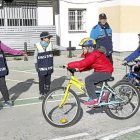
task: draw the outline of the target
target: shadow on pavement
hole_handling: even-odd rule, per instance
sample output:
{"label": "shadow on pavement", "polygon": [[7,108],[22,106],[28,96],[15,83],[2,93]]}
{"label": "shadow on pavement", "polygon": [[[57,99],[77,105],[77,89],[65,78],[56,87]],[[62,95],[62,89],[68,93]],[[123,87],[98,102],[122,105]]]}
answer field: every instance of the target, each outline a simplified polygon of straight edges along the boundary
{"label": "shadow on pavement", "polygon": [[[85,112],[89,113],[89,115],[92,115],[96,113],[105,113],[110,117],[114,119],[108,112],[106,106],[105,106],[101,108],[97,108],[91,109],[89,107],[89,110]],[[87,102],[85,100],[81,99],[80,100],[80,101],[83,105],[85,103],[83,102]]]}
{"label": "shadow on pavement", "polygon": [[[15,101],[19,96],[25,92],[27,92],[30,88],[32,85],[33,84],[38,84],[38,82],[35,82],[34,79],[29,79],[23,82],[18,83],[14,86],[12,87],[8,90],[9,94],[9,95],[13,95],[11,98],[11,100]],[[3,98],[1,98],[0,101],[3,101]]]}
{"label": "shadow on pavement", "polygon": [[[23,82],[18,83],[14,86],[9,89],[8,91],[10,96],[13,95],[11,98],[11,100],[16,101],[14,100],[18,99],[19,96],[25,92],[27,92],[33,84],[39,84],[39,83],[34,81],[34,79],[29,79]],[[57,79],[54,79],[51,83],[51,89],[56,88],[54,87],[62,86],[65,81],[65,78],[67,77],[63,76]],[[1,98],[0,101],[3,101],[3,98]]]}
{"label": "shadow on pavement", "polygon": [[54,88],[62,86],[66,79],[66,76],[62,76],[62,77],[55,79],[51,82],[51,86],[50,90]]}

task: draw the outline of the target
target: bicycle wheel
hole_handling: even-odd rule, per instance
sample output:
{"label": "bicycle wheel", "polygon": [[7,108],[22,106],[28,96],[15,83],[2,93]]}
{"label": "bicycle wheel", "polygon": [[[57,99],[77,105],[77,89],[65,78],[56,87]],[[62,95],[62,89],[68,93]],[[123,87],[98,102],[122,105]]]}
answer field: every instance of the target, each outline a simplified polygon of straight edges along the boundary
{"label": "bicycle wheel", "polygon": [[77,120],[80,114],[80,108],[81,110],[79,98],[73,90],[69,89],[68,94],[69,92],[69,96],[64,106],[60,107],[59,106],[61,103],[65,95],[65,92],[66,88],[64,87],[59,87],[52,89],[45,97],[42,104],[42,108],[43,114],[47,122],[53,126],[61,128],[70,126],[71,125]]}
{"label": "bicycle wheel", "polygon": [[[139,93],[136,87],[133,85],[127,82],[119,82],[121,83],[117,83],[112,87],[115,93],[121,97],[123,99],[127,101],[123,103],[120,103],[107,105],[107,110],[109,114],[113,117],[117,119],[127,119],[133,116],[138,110],[139,109],[140,97]],[[108,92],[106,99],[106,103],[110,102],[111,101],[122,101],[110,92]]]}

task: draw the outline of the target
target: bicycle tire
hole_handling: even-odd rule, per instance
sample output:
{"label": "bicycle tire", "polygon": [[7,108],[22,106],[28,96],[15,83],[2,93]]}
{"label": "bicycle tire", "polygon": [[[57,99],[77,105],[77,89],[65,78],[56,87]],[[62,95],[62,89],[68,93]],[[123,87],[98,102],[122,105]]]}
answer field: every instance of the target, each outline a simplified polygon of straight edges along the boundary
{"label": "bicycle tire", "polygon": [[[118,86],[120,85],[124,85],[122,84],[127,85],[128,85],[132,87],[136,92],[138,96],[138,104],[134,112],[128,116],[126,117],[119,117],[113,114],[110,109],[108,104],[107,107],[107,111],[113,118],[123,120],[123,119],[127,119],[131,117],[138,111],[140,103],[140,96],[139,92],[135,86],[127,82],[122,82],[118,83],[118,82],[113,86],[112,87],[113,89]],[[110,94],[113,94],[110,92],[108,92],[106,99],[106,103],[108,103],[109,98]]]}
{"label": "bicycle tire", "polygon": [[45,104],[48,97],[51,93],[60,89],[65,89],[65,87],[57,87],[48,92],[43,101],[42,105],[42,109],[43,115],[47,122],[51,125],[55,127],[61,128],[68,127],[75,123],[79,117],[80,115],[80,111],[81,109],[79,97],[77,95],[73,90],[69,89],[69,92],[73,95],[77,102],[77,112],[75,116],[69,123],[62,125],[58,125],[54,123],[51,121],[50,120],[47,116],[45,112]]}

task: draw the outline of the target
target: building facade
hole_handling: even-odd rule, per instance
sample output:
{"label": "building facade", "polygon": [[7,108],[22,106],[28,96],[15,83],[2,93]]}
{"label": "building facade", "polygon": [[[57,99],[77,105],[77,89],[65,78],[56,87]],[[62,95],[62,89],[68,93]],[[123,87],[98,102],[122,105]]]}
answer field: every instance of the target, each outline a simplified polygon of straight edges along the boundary
{"label": "building facade", "polygon": [[[112,29],[113,33],[113,45],[114,51],[122,52],[127,51],[131,51],[135,50],[138,46],[138,33],[140,33],[140,27],[139,25],[140,17],[138,16],[140,7],[140,0],[135,0],[135,3],[131,0],[90,0],[32,0],[14,0],[13,4],[7,4],[3,3],[4,5],[0,10],[0,30],[3,26],[4,28],[8,27],[11,28],[11,27],[23,29],[25,27],[33,30],[33,28],[38,31],[35,37],[39,36],[39,32],[44,30],[48,30],[55,36],[53,40],[55,44],[67,47],[69,46],[69,41],[71,41],[73,46],[80,50],[79,42],[84,38],[89,37],[92,29],[98,22],[98,17],[100,13],[105,13],[107,16],[107,21]],[[0,36],[2,41],[4,40],[3,37],[4,32],[0,32]]]}

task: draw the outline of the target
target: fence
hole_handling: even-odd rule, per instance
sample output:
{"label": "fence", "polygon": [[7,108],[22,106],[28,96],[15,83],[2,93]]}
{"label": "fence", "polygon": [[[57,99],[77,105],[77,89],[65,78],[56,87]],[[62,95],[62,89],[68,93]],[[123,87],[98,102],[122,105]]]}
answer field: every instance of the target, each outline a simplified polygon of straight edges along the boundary
{"label": "fence", "polygon": [[47,31],[52,35],[54,36],[51,38],[51,42],[54,44],[56,44],[56,30],[55,26],[51,25],[53,26],[49,25],[51,26],[16,26],[16,27],[14,26],[0,27],[0,38],[1,42],[8,46],[8,47],[19,50],[24,50],[24,42],[27,42],[27,50],[34,50],[34,44],[40,41],[40,33],[43,31]]}

